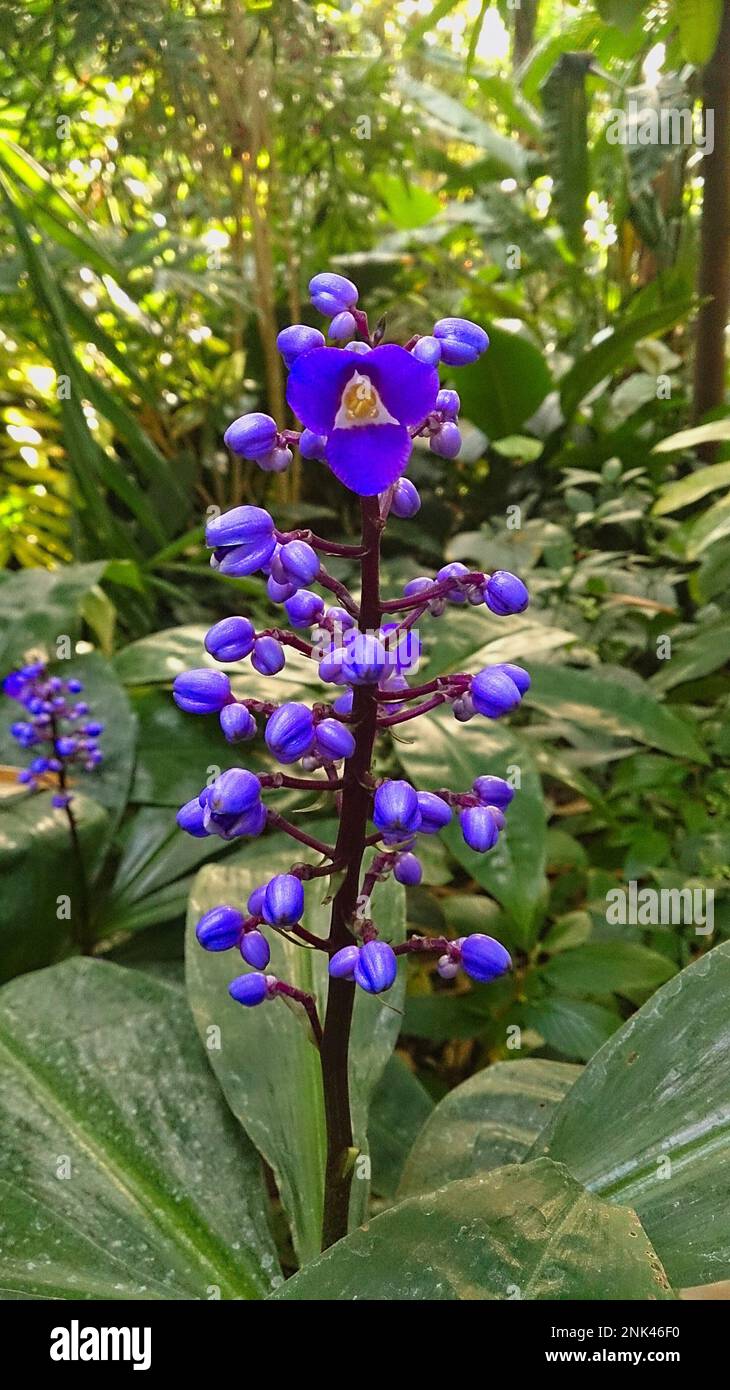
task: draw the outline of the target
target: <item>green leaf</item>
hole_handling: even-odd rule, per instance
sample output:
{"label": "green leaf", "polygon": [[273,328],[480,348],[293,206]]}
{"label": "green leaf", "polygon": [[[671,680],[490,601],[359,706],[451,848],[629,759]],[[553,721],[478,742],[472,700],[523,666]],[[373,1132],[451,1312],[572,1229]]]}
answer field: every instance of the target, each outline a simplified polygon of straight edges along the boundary
{"label": "green leaf", "polygon": [[[9,796],[0,801],[0,871],[3,905],[0,923],[0,981],[4,982],[25,971],[36,970],[62,958],[72,949],[72,933],[80,911],[77,865],[73,856],[68,823],[65,814],[51,806],[51,793],[43,792],[33,795]],[[87,797],[76,795],[73,802],[84,860],[90,867],[96,862],[107,833],[107,816],[101,807]]]}
{"label": "green leaf", "polygon": [[[667,485],[662,491],[652,510],[654,515],[665,515],[678,510],[699,500],[713,491],[730,486],[730,460],[704,468],[700,468],[681,479]],[[653,452],[660,452],[659,445]]]}
{"label": "green leaf", "polygon": [[676,652],[672,652],[671,659],[663,661],[659,669],[651,678],[651,687],[660,692],[665,692],[685,682],[698,679],[719,669],[730,659],[730,629],[724,618],[723,621],[698,632],[679,644]]}
{"label": "green leaf", "polygon": [[528,1059],[511,1062],[499,1062],[478,1072],[446,1095],[427,1120],[409,1154],[400,1188],[400,1196],[407,1196],[521,1160],[531,1147],[553,1111],[580,1073],[580,1067],[541,1059]]}
{"label": "green leaf", "polygon": [[398,1054],[392,1055],[373,1093],[368,1128],[368,1137],[372,1166],[372,1188],[379,1196],[391,1198],[395,1196],[406,1159],[419,1132],[434,1110],[434,1103],[425,1088]]}
{"label": "green leaf", "polygon": [[648,312],[624,318],[609,336],[593,347],[583,352],[562,378],[560,388],[561,406],[566,422],[570,421],[586,395],[606,377],[610,377],[631,359],[634,346],[641,339],[663,333],[691,313],[692,299],[686,296],[678,299],[673,299]]}
{"label": "green leaf", "polygon": [[225,1299],[261,1297],[275,1282],[278,1264],[267,1224],[259,1159],[227,1110],[201,1050],[182,994],[142,973],[95,961],[76,959],[13,982],[0,992],[0,1147],[5,1238],[0,1256],[0,1285],[5,1297],[124,1299],[208,1299],[216,1288]]}
{"label": "green leaf", "polygon": [[510,176],[520,181],[525,175],[528,163],[528,155],[519,142],[502,134],[477,115],[448,94],[426,83],[404,78],[399,85],[405,99],[412,102],[427,118],[431,128],[448,140],[457,140],[483,150],[489,158],[491,174],[498,177]]}
{"label": "green leaf", "polygon": [[404,1201],[338,1243],[274,1293],[272,1299],[287,1301],[454,1301],[604,1299],[650,1300],[672,1298],[666,1276],[634,1213],[609,1206],[591,1197],[557,1165],[540,1162],[504,1167],[489,1174],[451,1183],[440,1191]]}
{"label": "green leaf", "polygon": [[30,569],[11,574],[0,584],[0,670],[4,673],[16,664],[21,664],[28,653],[38,651],[49,660],[56,655],[56,640],[61,633],[75,640],[80,635],[82,610],[86,597],[103,576],[105,565],[100,561],[88,564],[65,566],[55,570]]}
{"label": "green leaf", "polygon": [[541,1036],[547,1046],[571,1060],[586,1061],[606,1042],[620,1025],[621,1019],[619,1014],[593,1002],[556,995],[552,995],[529,1006],[525,1009],[525,1019],[527,1026],[536,1030]]}
{"label": "green leaf", "polygon": [[[227,984],[246,969],[237,953],[206,953],[198,946],[193,930],[203,912],[222,902],[244,903],[253,888],[276,872],[286,871],[295,855],[285,847],[275,855],[265,841],[247,848],[245,869],[206,865],[197,876],[191,896],[186,955],[188,994],[201,1037],[205,1041],[214,1026],[221,1030],[220,1050],[210,1048],[209,1059],[233,1111],[273,1171],[291,1226],[295,1246],[301,1262],[313,1257],[320,1248],[325,1144],[324,1112],[319,1057],[302,1022],[279,1000],[258,1009],[246,1010],[229,998]],[[405,977],[402,969],[397,985],[382,998],[357,992],[352,1032],[350,1082],[355,1142],[362,1151],[366,1148],[367,1117],[371,1094],[393,1049],[399,1029]],[[321,1019],[327,984],[326,955],[270,933],[272,973],[318,997]],[[393,880],[381,886],[375,904],[382,939],[396,941],[404,936],[404,893]],[[328,934],[329,910],[323,903],[326,880],[315,880],[306,888],[307,902],[304,925],[319,936]],[[367,1181],[357,1175],[353,1183],[353,1213],[361,1220],[367,1195]]]}
{"label": "green leaf", "polygon": [[[193,716],[180,711],[167,690],[147,689],[134,692],[133,705],[139,724],[137,759],[131,798],[134,802],[177,808],[196,795],[216,771],[241,765],[241,749],[226,743],[222,736],[217,716]],[[270,771],[259,745],[247,744],[245,758],[247,769],[256,772]],[[288,803],[282,799],[277,805],[283,809]],[[179,755],[182,747],[186,756]]]}
{"label": "green leaf", "polygon": [[699,744],[691,725],[674,712],[658,702],[649,688],[632,675],[630,679],[617,679],[614,673],[603,669],[587,670],[554,666],[535,666],[531,664],[532,685],[525,699],[559,721],[570,722],[617,737],[630,738],[674,755],[702,763],[707,763],[707,756]]}
{"label": "green leaf", "polygon": [[577,258],[584,249],[584,225],[589,185],[588,105],[586,90],[586,78],[591,56],[584,53],[563,53],[540,87],[544,114],[545,138],[549,167],[553,180],[552,199],[568,245]]}
{"label": "green leaf", "polygon": [[724,943],[703,956],[662,987],[607,1043],[584,1071],[535,1148],[567,1166],[590,1189],[615,1202],[635,1207],[674,1284],[684,1286],[713,1281],[730,1266],[730,1207],[727,1202],[728,1166],[730,1159],[730,1111],[728,1107],[727,1060],[730,1055],[730,1020],[726,1003],[730,992],[730,943]]}
{"label": "green leaf", "polygon": [[667,957],[638,944],[616,940],[587,943],[561,954],[541,969],[541,974],[558,992],[567,993],[602,995],[614,993],[624,996],[633,1002],[640,1002],[653,990],[676,974],[677,968]]}
{"label": "green leaf", "polygon": [[678,23],[680,48],[685,61],[699,68],[709,62],[715,51],[719,37],[723,14],[724,0],[676,0],[675,6],[676,18]]}
{"label": "green leaf", "polygon": [[494,724],[477,719],[455,730],[452,717],[437,714],[421,724],[417,741],[398,744],[398,755],[411,780],[422,789],[448,786],[467,792],[477,776],[487,773],[504,776],[517,767],[520,771],[520,786],[496,848],[487,854],[478,854],[466,845],[455,817],[442,835],[455,859],[510,913],[520,931],[523,944],[527,944],[536,925],[545,889],[545,852],[546,820],[541,784],[528,749]]}
{"label": "green leaf", "polygon": [[[691,449],[703,444],[717,442],[730,443],[730,419],[719,419],[675,433],[656,444],[652,450],[653,453],[661,453]],[[698,470],[687,479],[683,479],[681,483],[686,483],[692,478],[696,479],[701,475],[711,475],[716,471],[717,464],[710,467]]]}
{"label": "green leaf", "polygon": [[400,230],[409,230],[421,227],[429,223],[440,210],[441,204],[438,196],[406,178],[405,174],[392,174],[379,170],[371,175],[371,182],[377,194],[381,199],[394,226]]}
{"label": "green leaf", "polygon": [[690,561],[696,560],[712,546],[730,533],[730,494],[728,494],[689,524],[685,540],[685,556]]}
{"label": "green leaf", "polygon": [[533,415],[554,385],[543,353],[527,338],[516,332],[495,325],[489,327],[490,345],[488,352],[474,364],[460,369],[458,380],[463,415],[482,430],[489,439],[500,439],[520,432],[526,421]]}

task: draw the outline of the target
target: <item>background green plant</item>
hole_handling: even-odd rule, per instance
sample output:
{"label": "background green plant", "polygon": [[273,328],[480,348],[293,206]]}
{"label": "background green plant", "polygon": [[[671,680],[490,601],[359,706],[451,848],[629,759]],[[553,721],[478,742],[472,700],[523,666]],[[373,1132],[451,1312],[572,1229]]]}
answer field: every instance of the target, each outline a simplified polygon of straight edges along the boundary
{"label": "background green plant", "polygon": [[[441,0],[428,14],[391,4],[161,4],[38,3],[4,8],[0,117],[0,675],[32,653],[54,660],[59,633],[72,637],[74,669],[107,722],[105,771],[86,780],[77,804],[93,893],[98,961],[76,963],[55,903],[74,888],[62,831],[43,794],[30,798],[15,788],[16,747],[2,728],[0,979],[7,982],[0,1045],[13,1061],[5,1103],[10,1163],[28,1163],[51,1110],[62,1131],[83,1132],[99,1206],[60,1264],[35,1275],[5,1266],[5,1288],[26,1293],[130,1296],[133,1240],[145,1239],[149,1297],[260,1296],[315,1252],[317,1186],[293,1181],[303,1150],[314,1174],[322,1140],[316,1100],[285,1144],[246,1078],[242,1012],[225,1066],[201,1060],[183,993],[184,923],[190,896],[197,911],[223,876],[242,886],[256,867],[254,849],[181,837],[173,813],[215,769],[239,762],[211,720],[185,718],[169,698],[175,673],[200,661],[205,627],[228,611],[273,618],[260,580],[229,581],[210,571],[202,538],[206,507],[265,501],[278,517],[349,535],[356,518],[315,464],[273,480],[224,452],[220,436],[232,417],[254,407],[285,417],[277,329],[312,314],[303,297],[308,276],[328,265],[352,276],[395,338],[457,311],[488,325],[491,351],[457,379],[466,419],[464,452],[455,464],[417,450],[410,470],[424,501],[417,520],[388,526],[383,579],[391,588],[450,559],[518,572],[533,594],[527,614],[505,621],[471,608],[424,632],[427,676],[508,659],[529,665],[534,684],[510,728],[421,722],[417,740],[395,739],[376,770],[433,787],[519,766],[522,784],[500,849],[480,858],[451,831],[426,850],[424,884],[404,895],[407,926],[437,934],[490,930],[510,947],[517,969],[490,987],[444,983],[416,959],[355,1088],[377,1210],[368,1262],[372,1288],[398,1298],[379,1241],[414,1248],[426,1217],[448,1250],[455,1218],[451,1196],[423,1209],[418,1192],[450,1182],[487,1234],[446,1297],[459,1297],[470,1281],[488,1297],[503,1297],[505,1276],[488,1232],[510,1212],[517,1257],[527,1270],[538,1251],[514,1210],[535,1200],[611,1243],[628,1298],[727,1275],[729,1230],[719,1212],[728,1123],[705,1056],[728,1046],[723,1001],[730,920],[729,685],[730,427],[724,391],[709,401],[695,384],[711,339],[699,262],[707,205],[692,148],[613,145],[606,136],[612,111],[633,95],[658,107],[698,102],[712,65],[724,6],[674,1],[648,16],[634,0],[473,7]],[[163,1016],[161,1045],[180,1055],[179,1089],[201,1088],[202,1120],[168,1098],[151,1175],[131,1085],[110,1128],[90,1115],[35,1042],[35,1020],[103,1084],[73,1040],[75,1010],[123,1076],[145,1074],[121,1020]],[[609,926],[605,894],[635,879],[641,886],[713,888],[716,931]],[[221,1211],[196,1186],[193,1163],[170,1179],[165,1158],[177,1132],[219,1125],[246,1238],[233,1258]],[[363,1264],[358,1244],[293,1279],[284,1296],[326,1297]],[[32,1182],[13,1201],[24,1242],[41,1210],[47,1238],[75,1216]],[[221,986],[206,957],[188,965],[188,995],[203,1044]],[[98,1173],[111,1163],[123,1246],[100,1262],[93,1232],[111,1197]],[[566,1249],[558,1291],[526,1281],[525,1297],[580,1297],[591,1266]],[[271,1063],[286,1068],[284,1043],[310,1081],[310,1044],[291,1018]],[[278,680],[283,696],[313,693],[306,665],[294,657]],[[680,1063],[681,1085],[668,1076],[690,1015],[709,1030]],[[627,1205],[635,1208],[655,1249],[637,1262]],[[635,1093],[624,1090],[622,1059],[643,1039]],[[316,825],[320,810],[291,793],[280,804]],[[37,1107],[20,1137],[13,1126],[27,1086]],[[666,1186],[649,1179],[667,1151],[679,1170]],[[277,1180],[276,1200],[267,1203],[256,1148]],[[267,685],[249,669],[235,677],[250,696]],[[178,1180],[191,1195],[180,1221],[173,1211]],[[608,1167],[589,1141],[598,1133],[610,1140]],[[661,1116],[646,1097],[677,1094]],[[508,1175],[487,1188],[480,1175],[499,1167]],[[635,1108],[623,1140],[610,1126]],[[402,930],[403,903],[391,904],[392,930]],[[594,1115],[581,1140],[573,1115]]]}

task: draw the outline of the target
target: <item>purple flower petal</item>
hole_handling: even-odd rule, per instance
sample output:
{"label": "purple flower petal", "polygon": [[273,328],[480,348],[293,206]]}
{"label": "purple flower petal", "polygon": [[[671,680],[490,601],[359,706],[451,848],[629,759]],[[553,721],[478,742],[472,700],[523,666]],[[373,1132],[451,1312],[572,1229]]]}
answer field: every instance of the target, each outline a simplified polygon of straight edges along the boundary
{"label": "purple flower petal", "polygon": [[358,370],[371,377],[388,412],[403,425],[420,425],[434,408],[439,388],[439,380],[437,371],[419,360],[397,344],[387,344],[373,350],[367,357],[358,359]]}
{"label": "purple flower petal", "polygon": [[327,435],[332,430],[344,387],[349,377],[356,371],[362,369],[362,360],[358,355],[341,349],[324,347],[314,349],[301,355],[292,365],[287,384],[287,401],[293,412],[308,429],[319,435]]}
{"label": "purple flower petal", "polygon": [[402,425],[380,424],[334,430],[328,440],[326,460],[333,473],[349,489],[363,496],[372,496],[386,489],[401,475],[410,457],[412,442],[407,429]]}

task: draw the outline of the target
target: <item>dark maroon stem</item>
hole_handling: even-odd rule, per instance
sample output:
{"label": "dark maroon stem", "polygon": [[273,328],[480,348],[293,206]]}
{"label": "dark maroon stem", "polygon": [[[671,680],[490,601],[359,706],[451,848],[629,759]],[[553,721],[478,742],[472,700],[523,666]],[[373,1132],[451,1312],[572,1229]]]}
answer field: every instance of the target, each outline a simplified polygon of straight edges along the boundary
{"label": "dark maroon stem", "polygon": [[289,532],[276,531],[276,537],[283,544],[293,540],[302,540],[308,543],[314,549],[323,554],[338,556],[345,558],[356,559],[362,558],[363,552],[361,547],[329,541],[318,536],[308,529],[302,529]]}
{"label": "dark maroon stem", "polygon": [[315,1000],[313,996],[285,982],[277,981],[274,991],[277,995],[290,998],[302,1004],[308,1015],[317,1046],[321,1048],[322,1036],[322,1031]]}
{"label": "dark maroon stem", "polygon": [[287,629],[273,628],[269,628],[257,633],[256,637],[271,637],[277,640],[280,644],[292,647],[308,657],[312,656],[312,644],[307,642],[303,639],[298,637]]}
{"label": "dark maroon stem", "polygon": [[[322,1246],[324,1250],[347,1234],[352,1173],[353,1139],[349,1091],[349,1045],[355,986],[352,981],[330,978],[321,1054],[327,1140]],[[344,766],[344,786],[335,858],[347,864],[345,876],[333,902],[329,942],[333,952],[353,942],[352,926],[360,889],[360,876],[373,793],[370,772],[378,712],[376,686],[363,685],[355,687],[352,726],[356,748]],[[383,523],[376,498],[364,498],[361,505],[362,521],[361,598],[359,624],[361,631],[376,630],[381,621],[380,584],[380,543]]]}
{"label": "dark maroon stem", "polygon": [[338,598],[341,605],[356,620],[360,621],[360,609],[346,586],[332,576],[322,568],[317,576],[316,582],[330,591]]}
{"label": "dark maroon stem", "polygon": [[428,700],[410,709],[382,717],[378,719],[378,729],[386,728],[410,721],[446,702],[449,698],[447,694],[441,693],[433,696]]}
{"label": "dark maroon stem", "polygon": [[412,686],[405,690],[397,691],[378,690],[378,700],[380,704],[391,702],[402,702],[438,691],[448,691],[452,688],[460,694],[471,680],[470,676],[459,673],[444,677],[438,677],[419,686]]}
{"label": "dark maroon stem", "polygon": [[[78,918],[74,910],[72,921],[72,932],[74,941],[82,955],[90,956],[93,952],[93,938],[87,878],[79,830],[71,804],[67,803],[63,809],[67,820],[73,856],[75,860],[79,899],[79,909]],[[57,774],[59,790],[68,796],[67,769],[62,758],[61,767]],[[54,754],[58,737],[58,727],[56,717],[52,716],[51,721],[52,743]]]}
{"label": "dark maroon stem", "polygon": [[276,773],[272,774],[262,774],[258,777],[262,787],[274,789],[290,789],[320,791],[330,792],[340,789],[343,784],[341,780],[335,776],[331,778],[305,778],[293,777],[286,774]]}
{"label": "dark maroon stem", "polygon": [[268,824],[274,828],[282,830],[294,839],[321,854],[331,860],[335,857],[335,852],[332,846],[311,836],[294,825],[278,813],[270,809],[267,813]]}
{"label": "dark maroon stem", "polygon": [[395,613],[408,610],[426,605],[436,598],[447,596],[450,592],[457,588],[467,587],[484,583],[488,575],[483,572],[472,572],[459,576],[458,580],[452,578],[433,583],[429,589],[425,589],[410,597],[385,601],[382,605],[382,613]]}

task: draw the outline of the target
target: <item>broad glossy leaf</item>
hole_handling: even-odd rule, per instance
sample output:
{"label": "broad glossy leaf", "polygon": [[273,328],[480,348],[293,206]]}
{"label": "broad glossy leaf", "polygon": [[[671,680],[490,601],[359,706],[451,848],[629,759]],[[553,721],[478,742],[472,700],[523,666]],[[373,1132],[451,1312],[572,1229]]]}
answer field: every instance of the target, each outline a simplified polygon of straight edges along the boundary
{"label": "broad glossy leaf", "polygon": [[307,1300],[453,1301],[532,1300],[670,1299],[672,1295],[662,1267],[633,1212],[600,1202],[576,1183],[562,1167],[541,1161],[504,1167],[489,1173],[448,1184],[439,1191],[405,1200],[342,1240],[270,1296],[282,1301]]}
{"label": "broad glossy leaf", "polygon": [[[730,486],[730,460],[695,470],[678,481],[668,484],[662,491],[653,509],[654,515],[663,515],[676,511],[697,501],[714,491]],[[682,440],[688,436],[693,437],[700,431],[688,431],[661,442],[653,452],[664,452],[670,444],[674,447],[687,447],[682,444],[673,444],[673,440]],[[724,427],[724,438],[730,442],[730,421],[714,422]],[[698,439],[696,443],[701,444],[704,440]]]}
{"label": "broad glossy leaf", "polygon": [[663,661],[650,681],[652,688],[661,692],[671,689],[685,682],[696,680],[719,669],[730,659],[730,627],[724,616],[721,621],[706,628],[698,630],[672,650],[671,659]]}
{"label": "broad glossy leaf", "polygon": [[510,1062],[499,1062],[480,1071],[448,1093],[428,1118],[409,1154],[400,1187],[400,1196],[407,1196],[521,1160],[531,1147],[552,1113],[580,1073],[580,1067],[541,1059],[527,1059]]}
{"label": "broad glossy leaf", "polygon": [[382,1197],[395,1197],[404,1165],[417,1135],[434,1110],[434,1103],[427,1091],[407,1064],[397,1053],[392,1055],[373,1093],[368,1128],[368,1140],[372,1165],[372,1184],[374,1192]]}
{"label": "broad glossy leaf", "polygon": [[134,802],[176,808],[196,796],[211,778],[227,768],[244,765],[252,772],[270,771],[270,758],[265,758],[261,739],[234,747],[224,740],[216,715],[199,716],[183,713],[175,704],[169,690],[149,688],[133,691],[133,705],[139,724],[137,759],[131,797]]}
{"label": "broad glossy leaf", "polygon": [[552,1050],[571,1060],[587,1062],[621,1025],[621,1016],[617,1012],[588,1000],[575,998],[554,993],[526,1007],[525,1016],[527,1025],[537,1031]]}
{"label": "broad glossy leaf", "polygon": [[696,961],[656,992],[592,1059],[533,1150],[564,1163],[578,1179],[603,1197],[635,1207],[671,1278],[676,1286],[698,1284],[722,1278],[730,1266],[730,1207],[728,1181],[730,1165],[730,1103],[728,1097],[728,1068],[730,1064],[730,943],[723,943]]}
{"label": "broad glossy leaf", "polygon": [[51,571],[39,569],[25,570],[9,575],[0,585],[0,671],[4,675],[30,652],[39,650],[50,659],[56,655],[55,642],[60,633],[75,639],[80,634],[83,601],[101,578],[105,569],[104,561],[89,564],[67,566]]}
{"label": "broad glossy leaf", "polygon": [[636,1002],[641,1002],[651,991],[667,981],[677,970],[675,964],[665,956],[636,943],[616,940],[612,941],[589,942],[563,953],[542,968],[541,973],[557,991],[568,993],[602,995],[616,993]]}
{"label": "broad glossy leaf", "polygon": [[559,720],[564,720],[617,737],[629,738],[675,755],[706,764],[707,756],[698,741],[692,725],[657,700],[649,687],[632,674],[601,669],[581,670],[565,666],[535,666],[531,663],[532,686],[524,699]]}
{"label": "broad glossy leaf", "polygon": [[421,789],[445,787],[468,792],[476,776],[486,773],[504,776],[509,768],[520,768],[522,783],[507,814],[507,823],[496,848],[487,854],[478,854],[465,845],[457,819],[442,834],[455,859],[509,911],[527,942],[535,924],[545,888],[544,870],[546,821],[541,785],[528,748],[492,721],[477,718],[464,725],[456,725],[451,717],[438,714],[420,722],[416,740],[398,744],[398,755],[411,781]]}
{"label": "broad glossy leaf", "polygon": [[0,992],[0,1150],[4,1238],[0,1258],[0,1288],[6,1297],[122,1299],[208,1299],[216,1288],[225,1299],[261,1297],[277,1278],[278,1265],[268,1228],[259,1158],[228,1111],[200,1047],[183,995],[143,973],[96,961],[76,959],[13,982]]}
{"label": "broad glossy leaf", "polygon": [[287,666],[275,678],[260,676],[246,660],[233,663],[218,663],[205,651],[204,643],[207,627],[200,625],[188,625],[151,634],[119,652],[115,660],[118,676],[124,684],[134,686],[169,684],[181,671],[206,667],[226,671],[240,679],[241,692],[252,698],[272,699],[272,688],[280,701],[302,698],[302,692],[314,685],[321,689],[313,663],[297,652],[287,652]]}
{"label": "broad glossy leaf", "polygon": [[499,439],[518,432],[535,412],[552,388],[553,382],[543,353],[527,337],[502,327],[489,325],[490,348],[478,362],[460,369],[458,382],[463,414],[489,437]]}
{"label": "broad glossy leaf", "polygon": [[[301,1262],[313,1257],[320,1245],[325,1144],[324,1116],[319,1056],[302,1021],[279,1000],[248,1010],[228,996],[228,983],[246,970],[238,952],[206,953],[197,945],[193,928],[205,910],[221,903],[243,904],[253,888],[304,856],[285,847],[277,851],[260,842],[248,848],[245,868],[206,866],[198,875],[191,895],[186,957],[189,1000],[201,1035],[205,1041],[211,1028],[220,1028],[220,1049],[210,1048],[208,1056],[232,1109],[273,1170]],[[400,1028],[405,976],[402,967],[397,985],[385,996],[375,997],[358,990],[353,1023],[350,1073],[353,1126],[358,1146],[365,1149],[369,1100],[394,1046]],[[327,983],[326,956],[269,932],[271,950],[270,972],[318,997],[320,1018],[324,1018]],[[391,879],[373,896],[376,919],[384,940],[398,940],[404,935],[404,893]],[[328,934],[329,908],[323,904],[327,880],[314,880],[306,887],[307,907],[303,925],[320,936]],[[353,1184],[353,1210],[360,1220],[367,1194],[367,1181],[356,1177]]]}
{"label": "broad glossy leaf", "polygon": [[[2,881],[2,911],[0,915],[0,981],[8,980],[24,971],[33,970],[63,958],[72,948],[72,933],[82,911],[78,867],[72,852],[69,827],[65,814],[51,806],[51,793],[47,791],[32,795],[10,796],[0,801],[0,877]],[[85,796],[75,796],[74,805],[84,862],[89,865],[89,878],[107,832],[108,816],[98,804]]]}
{"label": "broad glossy leaf", "polygon": [[722,0],[676,0],[675,10],[679,31],[679,38],[682,55],[685,61],[699,67],[709,62],[716,48],[722,22],[724,5]]}

